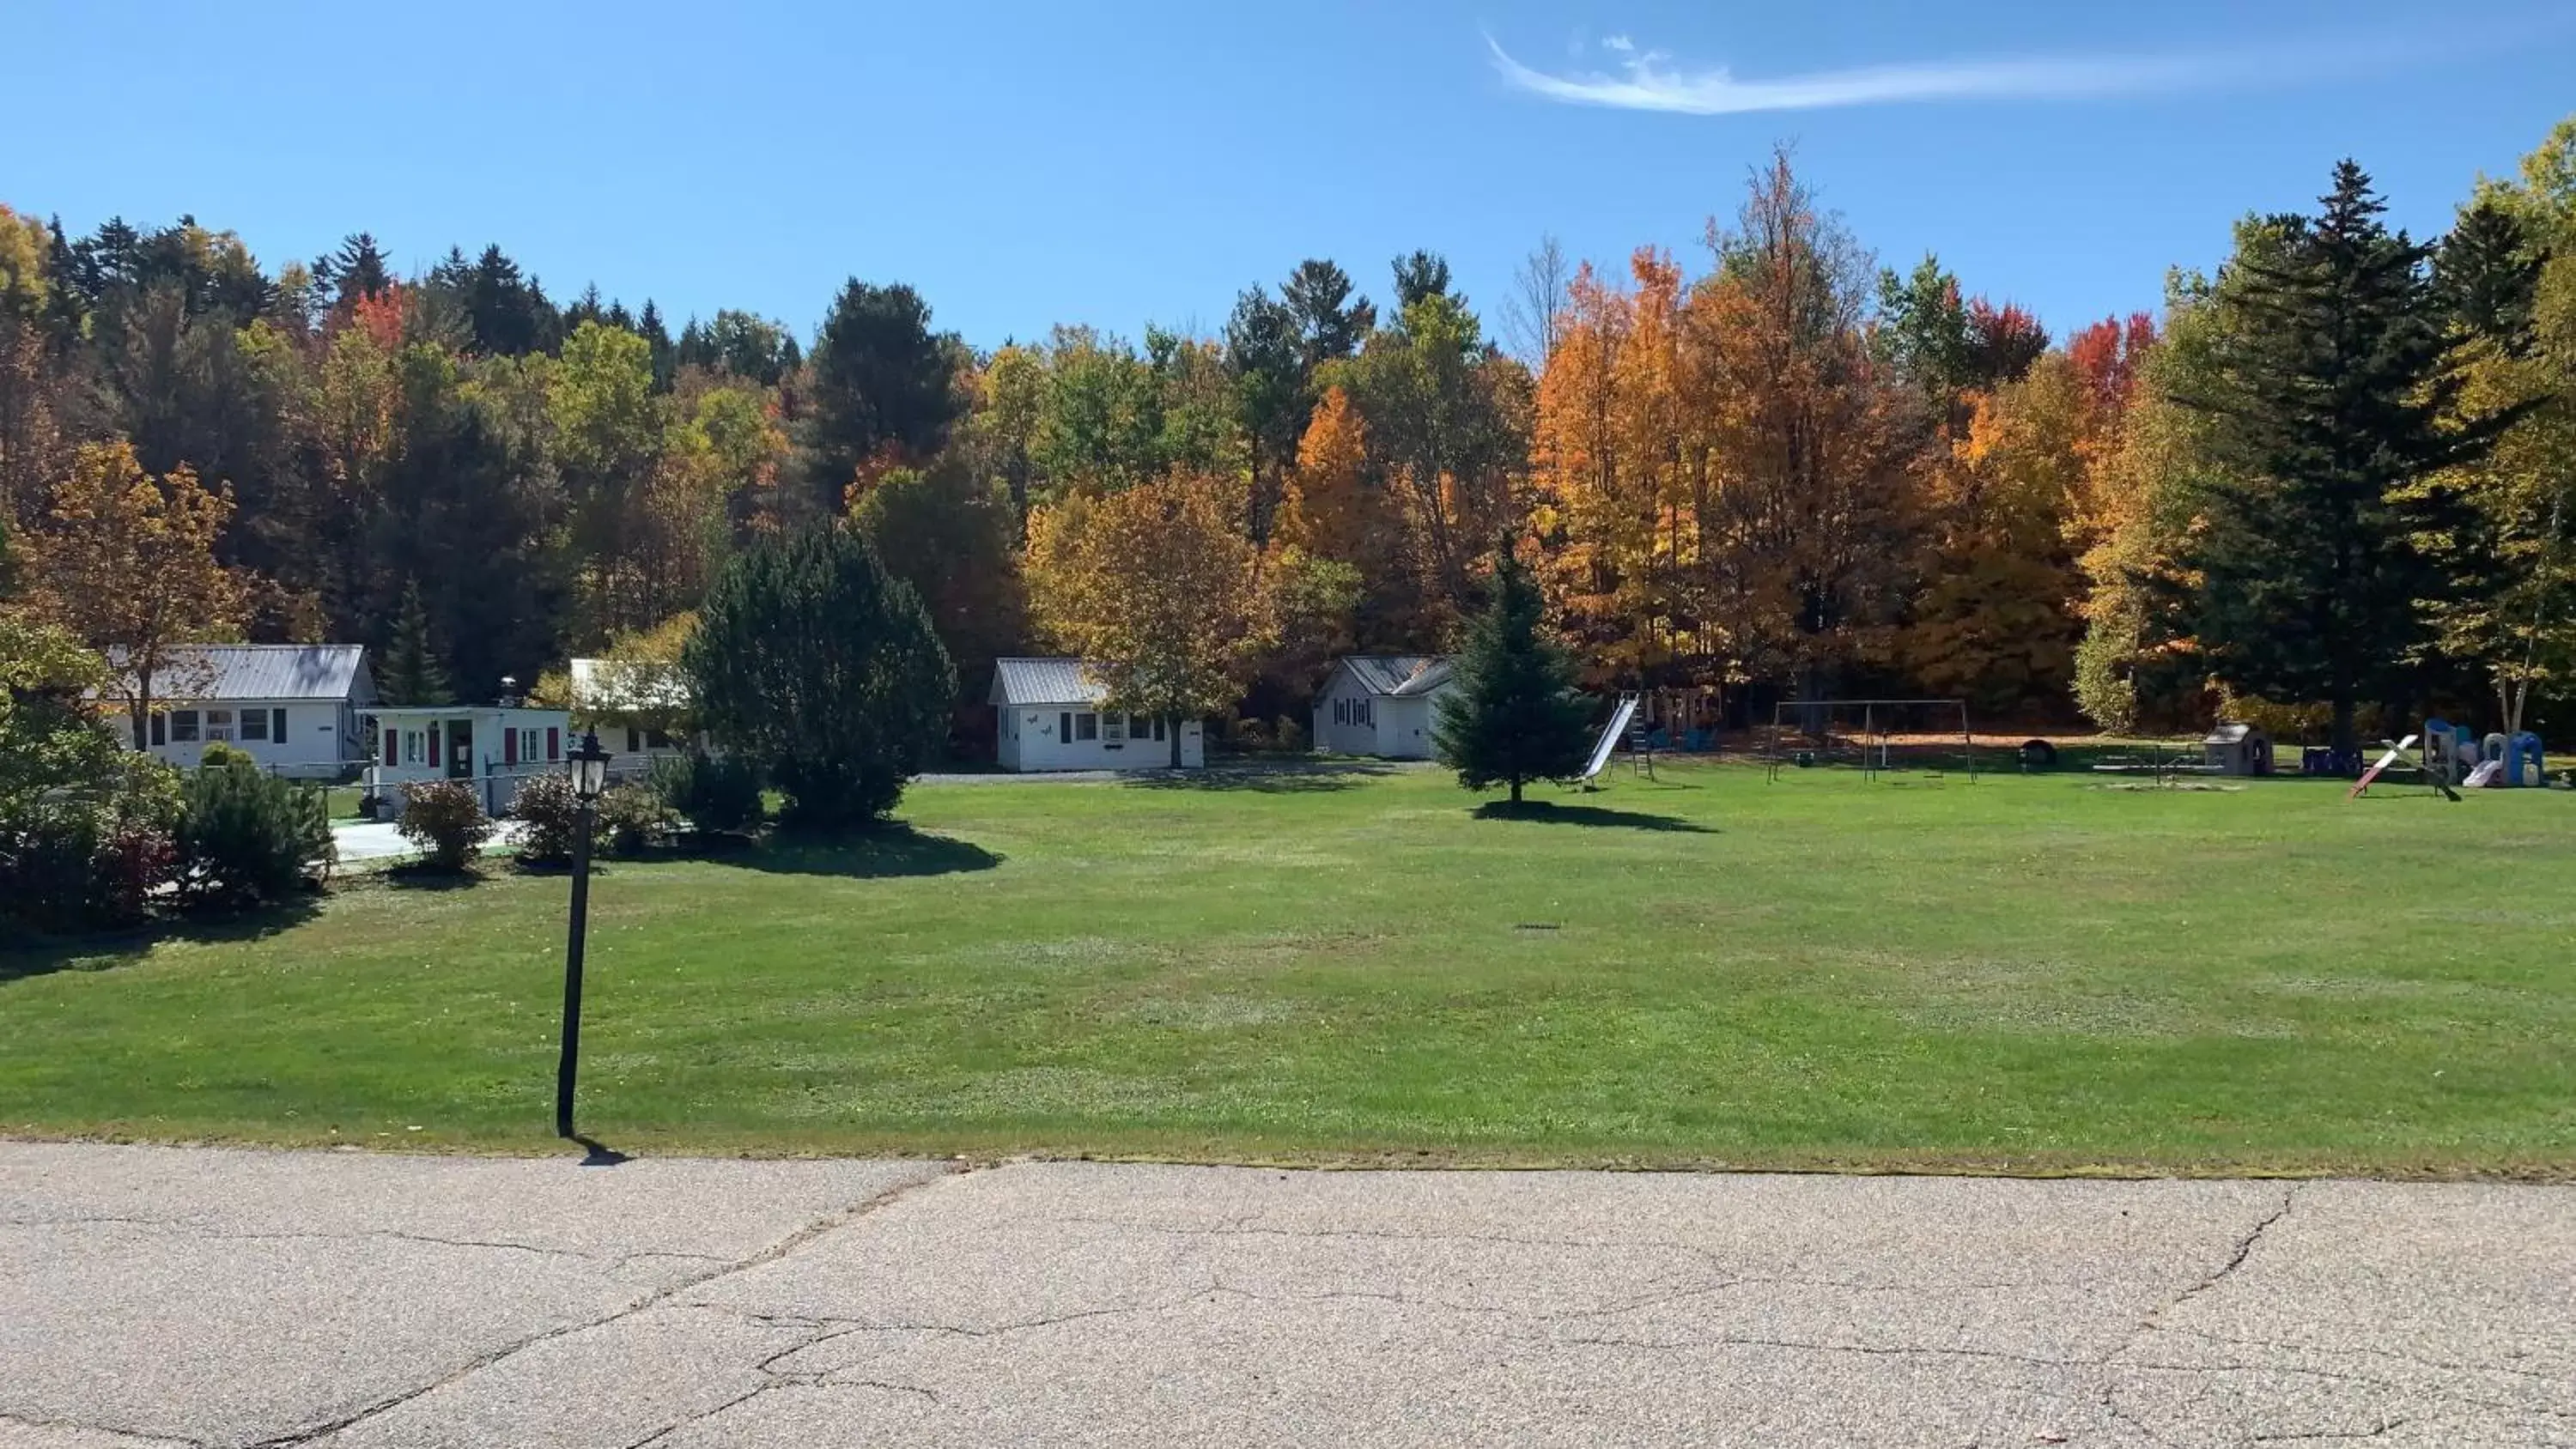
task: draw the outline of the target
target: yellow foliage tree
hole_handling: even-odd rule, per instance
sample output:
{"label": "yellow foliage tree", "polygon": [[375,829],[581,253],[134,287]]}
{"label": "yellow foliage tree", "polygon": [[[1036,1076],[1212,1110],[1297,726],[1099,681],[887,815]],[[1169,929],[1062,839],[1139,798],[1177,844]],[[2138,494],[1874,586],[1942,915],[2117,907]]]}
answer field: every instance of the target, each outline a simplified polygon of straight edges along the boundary
{"label": "yellow foliage tree", "polygon": [[2084,588],[2071,543],[2076,507],[2085,487],[2086,392],[2075,368],[2062,352],[2041,357],[2024,377],[1969,398],[1970,422],[1947,460],[1930,472],[1926,506],[1935,534],[1935,564],[1900,651],[1921,682],[1936,693],[1961,695],[1986,710],[2005,710],[2063,698],[2071,685]]}
{"label": "yellow foliage tree", "polygon": [[1275,528],[1277,539],[1316,556],[1354,563],[1378,563],[1383,533],[1379,507],[1366,482],[1367,442],[1365,425],[1344,387],[1328,388],[1301,438],[1296,469],[1288,482]]}
{"label": "yellow foliage tree", "polygon": [[184,644],[224,637],[238,628],[245,593],[240,581],[216,561],[214,548],[234,508],[228,491],[208,491],[185,465],[156,480],[141,468],[129,443],[83,445],[53,493],[53,506],[39,557],[48,605],[62,621],[119,667],[109,689],[127,704],[136,748],[147,744],[147,724],[155,697],[177,697],[196,685],[175,658]]}
{"label": "yellow foliage tree", "polygon": [[[1259,554],[1241,531],[1240,487],[1190,475],[1175,475],[1097,497],[1072,494],[1031,514],[1025,569],[1034,621],[1048,638],[1083,660],[1085,669],[1103,686],[1108,709],[1180,720],[1214,713],[1236,702],[1246,674],[1277,641],[1278,623],[1260,582]],[[1173,729],[1172,764],[1180,764],[1180,730]]]}

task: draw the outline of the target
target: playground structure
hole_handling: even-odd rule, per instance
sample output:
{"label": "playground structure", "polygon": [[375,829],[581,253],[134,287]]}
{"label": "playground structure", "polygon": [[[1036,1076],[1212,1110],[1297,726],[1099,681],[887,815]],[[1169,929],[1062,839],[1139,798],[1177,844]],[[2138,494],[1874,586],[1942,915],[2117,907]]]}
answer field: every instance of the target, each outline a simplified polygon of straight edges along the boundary
{"label": "playground structure", "polygon": [[[2547,788],[2547,779],[2542,740],[2529,731],[2483,735],[2438,717],[2426,720],[2422,736],[2411,735],[2389,744],[2387,750],[2356,782],[2348,796],[2359,799],[2390,770],[2416,769],[2426,788],[2457,801],[2457,789],[2506,788]],[[2421,742],[2417,761],[2410,766],[2405,755],[2414,748]]]}
{"label": "playground structure", "polygon": [[2440,718],[2427,719],[2423,736],[2423,767],[2428,781],[2465,788],[2542,787],[2547,783],[2541,738],[2527,730],[2508,736],[2500,732],[2483,735]]}
{"label": "playground structure", "polygon": [[[1776,782],[1785,768],[1847,763],[1859,765],[1867,779],[1914,769],[1938,779],[1955,767],[1971,784],[1977,779],[1974,735],[1964,699],[1857,699],[1785,701],[1775,706],[1773,720],[1761,743],[1767,778]],[[1958,741],[1955,757],[1947,755],[1947,740]],[[1926,746],[1928,740],[1943,741],[1941,746]]]}
{"label": "playground structure", "polygon": [[1619,698],[1579,780],[1585,788],[1593,788],[1593,782],[1607,767],[1614,752],[1623,739],[1629,743],[1633,766],[1639,774],[1652,779],[1651,751],[1644,729],[1637,719],[1640,697],[1631,691]]}

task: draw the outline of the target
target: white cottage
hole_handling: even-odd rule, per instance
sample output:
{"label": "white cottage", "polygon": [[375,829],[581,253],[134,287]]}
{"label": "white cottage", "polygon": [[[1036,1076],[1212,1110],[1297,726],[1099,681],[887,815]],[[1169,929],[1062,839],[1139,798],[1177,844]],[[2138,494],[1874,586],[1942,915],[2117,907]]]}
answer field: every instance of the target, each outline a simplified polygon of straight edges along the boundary
{"label": "white cottage", "polygon": [[1173,730],[1178,732],[1181,764],[1187,768],[1205,765],[1203,728],[1198,720],[1172,720],[1106,712],[1099,707],[1105,690],[1072,658],[1006,658],[997,660],[988,702],[997,710],[997,759],[1004,769],[1029,772],[1092,769],[1137,769],[1171,765]]}
{"label": "white cottage", "polygon": [[440,780],[460,780],[475,784],[487,814],[501,815],[513,808],[520,783],[537,775],[564,771],[565,753],[573,739],[567,711],[497,705],[382,706],[371,712],[378,753],[363,775],[368,793],[377,799],[386,819],[399,815],[402,784]]}
{"label": "white cottage", "polygon": [[689,683],[676,666],[592,658],[571,658],[568,673],[573,718],[584,728],[595,729],[603,746],[612,752],[609,775],[621,779],[648,773],[657,760],[690,754],[692,738],[677,726],[690,710]]}
{"label": "white cottage", "polygon": [[1433,756],[1433,734],[1439,701],[1454,689],[1453,661],[1445,655],[1353,655],[1337,660],[1316,701],[1311,737],[1317,749],[1329,753],[1400,759],[1427,759]]}
{"label": "white cottage", "polygon": [[[361,645],[209,644],[183,648],[153,677],[154,709],[147,721],[147,752],[177,767],[195,767],[208,743],[220,741],[245,752],[272,773],[290,778],[334,779],[366,759],[368,742],[359,717],[377,698]],[[131,700],[133,680],[112,681],[103,699]],[[121,740],[132,740],[130,706],[113,721]]]}

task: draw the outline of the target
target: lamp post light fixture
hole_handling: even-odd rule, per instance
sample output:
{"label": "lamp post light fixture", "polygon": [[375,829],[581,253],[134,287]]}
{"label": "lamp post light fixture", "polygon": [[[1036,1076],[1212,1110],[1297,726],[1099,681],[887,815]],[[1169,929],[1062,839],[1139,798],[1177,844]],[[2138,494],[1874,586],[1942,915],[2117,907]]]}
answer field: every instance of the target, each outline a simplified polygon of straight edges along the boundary
{"label": "lamp post light fixture", "polygon": [[566,963],[563,1025],[556,1105],[556,1126],[559,1138],[575,1138],[573,1110],[578,1056],[588,884],[595,806],[605,786],[609,752],[602,748],[593,729],[567,755],[567,764],[578,807],[579,826],[575,834],[569,933]]}

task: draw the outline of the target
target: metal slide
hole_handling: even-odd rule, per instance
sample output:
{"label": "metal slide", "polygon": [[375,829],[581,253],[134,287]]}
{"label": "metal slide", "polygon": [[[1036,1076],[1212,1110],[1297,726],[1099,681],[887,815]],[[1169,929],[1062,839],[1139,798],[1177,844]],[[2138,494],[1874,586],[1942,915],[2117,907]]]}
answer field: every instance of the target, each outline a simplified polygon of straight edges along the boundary
{"label": "metal slide", "polygon": [[1587,782],[1599,775],[1605,768],[1638,707],[1639,701],[1637,695],[1629,694],[1621,697],[1607,726],[1603,732],[1580,780]]}

